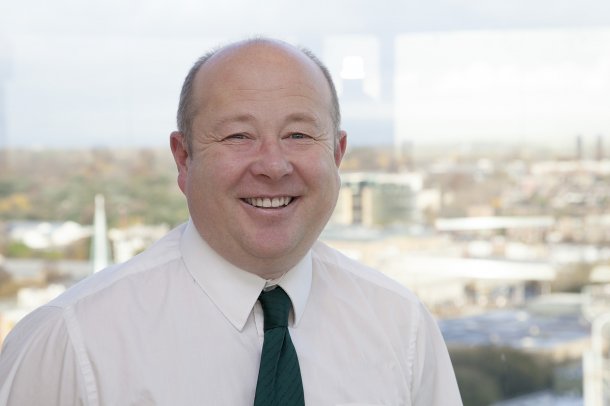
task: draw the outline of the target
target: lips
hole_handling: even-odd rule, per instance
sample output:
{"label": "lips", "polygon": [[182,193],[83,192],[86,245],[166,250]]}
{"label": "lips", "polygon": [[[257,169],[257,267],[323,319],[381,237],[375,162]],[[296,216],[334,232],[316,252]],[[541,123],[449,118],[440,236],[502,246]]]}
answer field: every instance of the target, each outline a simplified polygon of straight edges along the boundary
{"label": "lips", "polygon": [[243,198],[242,200],[248,204],[255,207],[264,208],[276,208],[285,207],[293,201],[293,197],[287,196],[282,197],[263,197]]}

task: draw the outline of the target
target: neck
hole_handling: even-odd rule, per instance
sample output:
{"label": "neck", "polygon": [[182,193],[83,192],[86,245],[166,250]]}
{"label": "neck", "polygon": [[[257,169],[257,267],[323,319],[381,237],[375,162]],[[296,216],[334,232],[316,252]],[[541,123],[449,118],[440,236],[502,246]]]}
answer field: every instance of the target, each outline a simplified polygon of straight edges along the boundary
{"label": "neck", "polygon": [[268,281],[272,281],[274,280],[281,279],[289,270],[293,268],[295,264],[291,266],[278,268],[274,268],[273,266],[266,266],[253,268],[250,263],[250,266],[241,266],[238,264],[234,264],[246,271],[256,275]]}

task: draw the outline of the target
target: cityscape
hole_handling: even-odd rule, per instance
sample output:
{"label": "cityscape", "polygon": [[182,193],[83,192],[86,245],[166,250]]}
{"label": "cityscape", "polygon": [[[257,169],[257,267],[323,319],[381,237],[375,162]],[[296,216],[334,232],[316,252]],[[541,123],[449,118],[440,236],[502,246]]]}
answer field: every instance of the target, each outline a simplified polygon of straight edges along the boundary
{"label": "cityscape", "polygon": [[[355,148],[346,156],[339,201],[321,240],[378,269],[412,289],[437,317],[453,358],[465,404],[527,404],[524,396],[551,404],[607,405],[610,332],[610,199],[610,167],[601,136],[587,143],[575,136],[573,150],[557,157],[541,149],[533,157],[529,149],[476,147],[448,154],[444,149],[398,156],[393,147]],[[188,217],[183,200],[175,184],[170,152],[162,150],[96,150],[86,151],[8,151],[8,164],[1,177],[0,218],[2,222],[0,293],[0,337],[5,337],[12,326],[25,314],[64,291],[70,285],[109,264],[128,260]],[[486,393],[477,389],[477,379],[516,379],[519,367],[529,362],[539,379],[523,379],[522,383],[490,382]],[[172,210],[156,211],[141,200],[143,191],[148,191],[148,198]],[[504,365],[504,376],[485,373],[486,363]],[[44,196],[39,181],[53,186],[53,193]],[[83,208],[70,209],[70,200],[83,201]],[[485,359],[474,351],[496,351]],[[11,218],[19,211],[27,221]],[[83,169],[69,176],[74,167]],[[509,403],[515,397],[522,403]],[[38,207],[51,206],[48,212]]]}
{"label": "cityscape", "polygon": [[[404,33],[396,22],[380,35],[300,35],[327,64],[337,83],[349,146],[340,170],[342,184],[336,208],[321,240],[391,277],[412,290],[434,314],[448,345],[465,406],[610,405],[610,120],[610,28],[532,30],[528,29],[446,32]],[[109,265],[130,259],[189,217],[185,201],[176,184],[175,166],[168,147],[158,147],[172,129],[179,82],[193,56],[176,48],[175,61],[151,65],[146,74],[133,67],[116,82],[101,80],[86,91],[100,95],[97,103],[81,103],[82,72],[97,66],[98,59],[82,61],[68,74],[56,68],[56,81],[74,82],[60,95],[41,95],[22,73],[32,55],[12,58],[0,48],[0,343],[21,318],[80,280]],[[149,62],[158,57],[152,43],[142,41],[123,51]],[[154,88],[159,99],[139,90]],[[78,112],[72,118],[62,118],[67,110]],[[174,79],[154,87],[162,76]],[[36,120],[18,111],[37,112]],[[80,121],[86,122],[87,134],[81,134]],[[47,134],[44,142],[36,138],[39,131]],[[181,68],[180,74],[168,74],[172,68]],[[10,78],[6,66],[16,66]],[[66,45],[63,56],[74,51]],[[34,55],[43,46],[33,45]],[[50,38],[62,44],[65,38]]]}

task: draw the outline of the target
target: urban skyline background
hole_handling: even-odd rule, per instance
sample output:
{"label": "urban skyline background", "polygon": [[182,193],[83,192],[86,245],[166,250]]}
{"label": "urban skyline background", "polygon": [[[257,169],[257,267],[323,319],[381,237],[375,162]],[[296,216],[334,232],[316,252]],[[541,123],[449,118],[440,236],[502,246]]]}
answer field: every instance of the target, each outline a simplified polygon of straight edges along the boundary
{"label": "urban skyline background", "polygon": [[[610,134],[610,12],[610,5],[602,0],[572,1],[440,1],[433,4],[410,1],[382,1],[373,8],[365,2],[336,1],[329,4],[314,1],[292,14],[283,2],[269,1],[262,7],[235,0],[211,6],[186,0],[172,3],[127,1],[88,5],[66,0],[51,5],[41,1],[4,2],[0,21],[0,148],[40,147],[66,148],[164,146],[175,125],[175,112],[182,79],[193,62],[204,51],[231,40],[257,34],[273,36],[310,47],[330,66],[343,100],[344,127],[349,131],[351,146],[390,144],[401,142],[554,142],[572,146],[575,135],[593,136]],[[361,83],[350,88],[345,84],[358,79]]]}

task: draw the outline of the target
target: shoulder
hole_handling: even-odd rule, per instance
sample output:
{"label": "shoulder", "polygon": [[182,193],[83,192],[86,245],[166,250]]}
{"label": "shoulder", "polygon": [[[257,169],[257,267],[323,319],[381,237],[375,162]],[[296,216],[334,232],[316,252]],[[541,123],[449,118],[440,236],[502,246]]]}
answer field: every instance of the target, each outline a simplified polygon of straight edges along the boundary
{"label": "shoulder", "polygon": [[347,323],[357,324],[355,331],[367,331],[367,340],[373,340],[375,336],[383,336],[383,342],[392,346],[392,352],[403,365],[409,387],[413,392],[413,404],[422,405],[461,405],[460,397],[447,349],[435,319],[418,298],[409,289],[385,275],[350,258],[322,243],[316,243],[313,249],[314,273],[314,281],[323,294],[316,297],[323,300],[323,304],[319,309],[325,313],[339,314],[343,317],[334,319]]}
{"label": "shoulder", "polygon": [[103,296],[121,285],[128,284],[134,280],[140,280],[152,277],[156,270],[162,270],[182,259],[179,247],[181,237],[185,224],[174,229],[143,252],[124,263],[114,265],[100,271],[80,281],[48,304],[48,306],[63,308],[74,305],[91,296]]}
{"label": "shoulder", "polygon": [[4,342],[0,358],[0,404],[80,404],[87,396],[82,383],[81,366],[68,331],[62,309],[52,306],[44,306],[27,315],[11,332]]}
{"label": "shoulder", "polygon": [[408,288],[377,270],[361,263],[330,247],[324,243],[317,241],[312,250],[315,270],[320,272],[335,280],[338,285],[355,284],[368,293],[375,293],[380,296],[384,296],[387,300],[401,302],[419,307],[421,304],[419,300]]}
{"label": "shoulder", "polygon": [[313,274],[312,293],[322,304],[315,308],[327,313],[340,314],[339,320],[356,325],[358,331],[374,331],[376,335],[384,337],[385,342],[390,343],[396,352],[407,365],[406,370],[412,371],[414,366],[421,357],[423,352],[420,347],[430,346],[443,349],[444,345],[434,318],[415,294],[406,287],[382,273],[347,257],[340,252],[322,243],[316,243],[313,249]]}
{"label": "shoulder", "polygon": [[[181,227],[173,230],[143,253],[122,264],[115,265],[98,272],[82,280],[48,303],[35,310],[19,321],[8,336],[13,345],[25,347],[31,346],[42,347],[50,344],[41,341],[50,337],[63,338],[73,340],[73,336],[63,336],[58,332],[73,331],[76,314],[80,314],[86,320],[89,316],[112,312],[120,307],[129,308],[129,304],[143,291],[140,287],[157,274],[156,270],[164,270],[179,262],[180,257],[179,244],[181,232]],[[162,285],[164,281],[157,281],[157,285]]]}
{"label": "shoulder", "polygon": [[[176,273],[167,272],[181,265],[180,240],[184,226],[179,226],[145,251],[127,262],[110,267],[94,274],[73,286],[55,299],[30,313],[13,328],[4,343],[0,357],[0,383],[0,405],[5,400],[2,396],[8,391],[14,396],[25,396],[32,391],[25,390],[25,386],[46,382],[39,388],[49,391],[52,387],[61,388],[64,382],[72,388],[69,392],[81,399],[90,395],[84,393],[83,379],[92,374],[85,345],[86,338],[91,336],[90,325],[98,325],[96,332],[111,330],[108,324],[128,317],[130,309],[141,309],[133,305],[146,296],[156,295],[167,286],[167,279]],[[38,402],[12,402],[12,404],[43,404]],[[51,376],[58,380],[57,384],[48,384]],[[57,393],[48,393],[49,398],[59,398]],[[78,404],[71,399],[59,404]]]}

